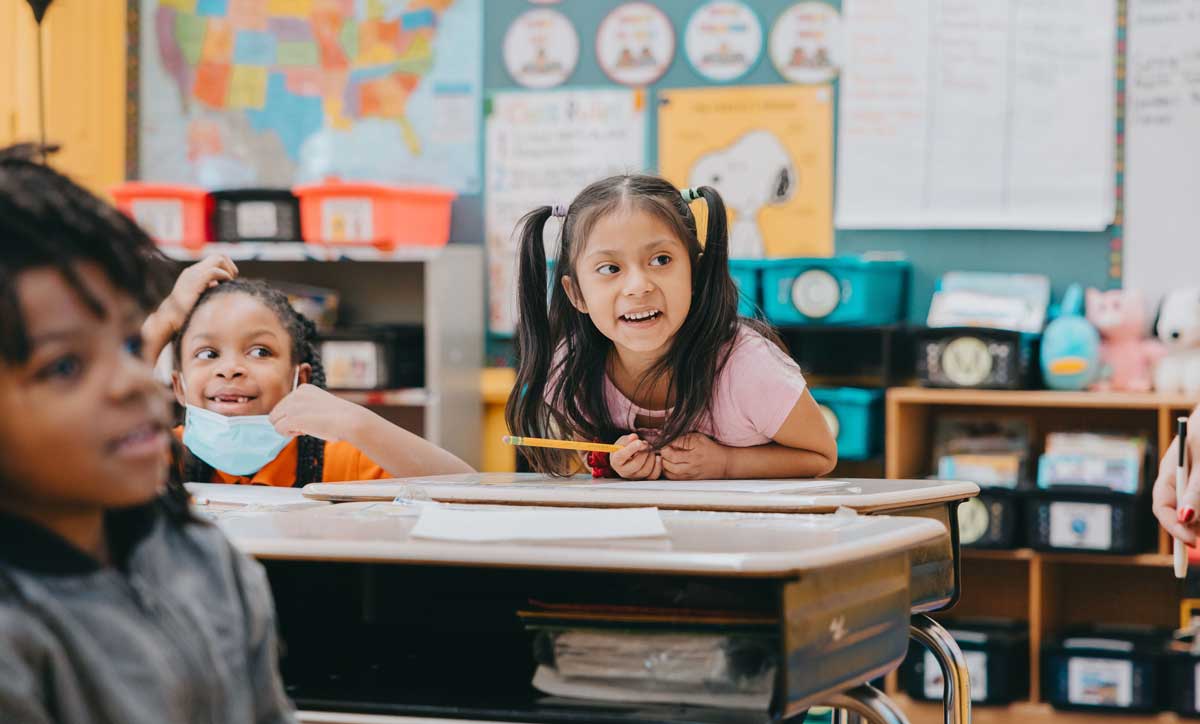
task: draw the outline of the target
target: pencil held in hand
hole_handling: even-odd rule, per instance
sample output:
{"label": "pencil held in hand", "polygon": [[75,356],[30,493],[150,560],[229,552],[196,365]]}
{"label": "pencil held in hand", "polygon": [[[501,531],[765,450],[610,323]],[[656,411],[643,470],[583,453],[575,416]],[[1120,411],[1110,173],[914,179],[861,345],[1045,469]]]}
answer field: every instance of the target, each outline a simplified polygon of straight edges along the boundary
{"label": "pencil held in hand", "polygon": [[503,443],[515,446],[537,447],[592,452],[614,453],[620,450],[622,446],[610,444],[526,437],[505,435],[501,438]]}

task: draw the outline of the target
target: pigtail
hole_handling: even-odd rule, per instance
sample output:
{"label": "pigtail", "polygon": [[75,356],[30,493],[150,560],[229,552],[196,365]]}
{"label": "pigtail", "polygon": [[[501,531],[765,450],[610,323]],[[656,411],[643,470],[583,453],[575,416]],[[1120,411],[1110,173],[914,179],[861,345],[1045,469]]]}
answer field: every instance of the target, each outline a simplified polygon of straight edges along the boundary
{"label": "pigtail", "polygon": [[[520,222],[517,283],[518,309],[515,349],[517,368],[516,383],[506,405],[505,416],[507,427],[515,436],[548,437],[555,435],[553,402],[547,398],[557,344],[551,332],[551,323],[547,305],[548,275],[544,244],[544,227],[555,211],[551,206],[543,206],[527,214]],[[569,473],[568,462],[560,451],[537,448],[521,448],[521,452],[536,470],[557,474]]]}
{"label": "pigtail", "polygon": [[[326,378],[318,347],[318,334],[315,324],[305,316],[293,310],[295,321],[299,328],[299,334],[295,345],[299,353],[296,357],[300,363],[306,363],[311,366],[309,383],[324,389],[326,385]],[[295,487],[301,487],[314,482],[322,482],[325,446],[325,441],[304,434],[297,439],[297,463]]]}

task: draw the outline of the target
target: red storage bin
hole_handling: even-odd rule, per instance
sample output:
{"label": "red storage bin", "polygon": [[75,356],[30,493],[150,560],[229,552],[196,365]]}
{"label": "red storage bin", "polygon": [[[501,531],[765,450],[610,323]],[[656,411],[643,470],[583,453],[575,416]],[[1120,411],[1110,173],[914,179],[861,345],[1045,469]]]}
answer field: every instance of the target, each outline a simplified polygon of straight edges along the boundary
{"label": "red storage bin", "polygon": [[434,187],[402,187],[371,183],[328,181],[324,183],[296,187],[293,192],[300,198],[302,235],[307,243],[372,245],[385,250],[392,250],[398,246],[444,246],[449,240],[451,205],[457,194],[451,190]]}
{"label": "red storage bin", "polygon": [[204,188],[190,186],[134,182],[126,182],[111,190],[117,207],[133,219],[157,242],[164,245],[180,245],[193,249],[201,247],[211,239],[210,226],[212,198]]}

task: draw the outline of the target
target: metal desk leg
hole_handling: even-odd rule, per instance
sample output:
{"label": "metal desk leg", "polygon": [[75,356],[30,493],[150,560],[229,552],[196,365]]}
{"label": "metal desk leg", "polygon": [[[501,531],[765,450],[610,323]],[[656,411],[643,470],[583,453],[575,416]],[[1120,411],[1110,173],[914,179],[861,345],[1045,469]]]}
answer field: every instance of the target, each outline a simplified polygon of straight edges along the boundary
{"label": "metal desk leg", "polygon": [[945,684],[944,705],[944,720],[946,724],[969,724],[971,720],[971,703],[969,674],[965,659],[957,643],[941,625],[924,614],[912,616],[910,632],[913,637],[924,645],[934,656],[942,670]]}
{"label": "metal desk leg", "polygon": [[836,716],[860,716],[872,724],[909,724],[909,721],[902,711],[884,694],[869,685],[864,685],[830,698],[824,704],[835,708]]}

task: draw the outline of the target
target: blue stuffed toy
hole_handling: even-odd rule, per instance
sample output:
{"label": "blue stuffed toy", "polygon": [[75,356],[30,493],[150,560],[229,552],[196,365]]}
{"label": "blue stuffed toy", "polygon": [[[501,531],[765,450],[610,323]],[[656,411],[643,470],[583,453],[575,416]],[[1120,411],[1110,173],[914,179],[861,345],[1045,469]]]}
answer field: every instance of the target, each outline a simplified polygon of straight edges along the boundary
{"label": "blue stuffed toy", "polygon": [[1048,324],[1043,334],[1040,355],[1041,369],[1046,387],[1057,390],[1083,390],[1098,377],[1100,370],[1100,336],[1098,331],[1084,316],[1082,286],[1072,284],[1064,295],[1057,318]]}

